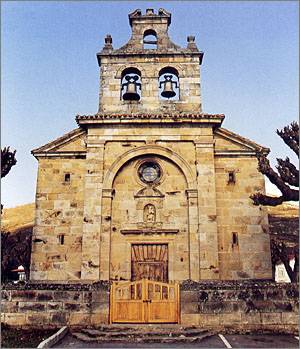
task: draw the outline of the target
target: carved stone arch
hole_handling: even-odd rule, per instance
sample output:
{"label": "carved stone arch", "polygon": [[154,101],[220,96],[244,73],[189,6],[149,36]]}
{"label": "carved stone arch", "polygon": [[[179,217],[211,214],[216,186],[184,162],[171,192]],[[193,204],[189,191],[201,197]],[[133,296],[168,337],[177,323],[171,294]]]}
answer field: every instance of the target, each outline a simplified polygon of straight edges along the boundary
{"label": "carved stone arch", "polygon": [[132,64],[126,64],[128,65],[122,64],[117,70],[115,75],[115,79],[121,79],[122,75],[122,73],[125,69],[130,68],[134,68],[138,69],[141,73],[141,78],[142,78],[146,76],[146,72],[145,69],[138,64],[130,65]]}
{"label": "carved stone arch", "polygon": [[149,155],[160,156],[169,160],[176,164],[177,166],[182,172],[185,178],[187,185],[187,189],[196,189],[196,178],[191,168],[185,160],[179,155],[172,150],[161,146],[155,145],[150,146],[146,145],[128,151],[117,158],[106,173],[103,184],[103,188],[107,189],[111,189],[113,186],[113,182],[117,174],[122,167],[129,161],[137,157],[142,156]]}

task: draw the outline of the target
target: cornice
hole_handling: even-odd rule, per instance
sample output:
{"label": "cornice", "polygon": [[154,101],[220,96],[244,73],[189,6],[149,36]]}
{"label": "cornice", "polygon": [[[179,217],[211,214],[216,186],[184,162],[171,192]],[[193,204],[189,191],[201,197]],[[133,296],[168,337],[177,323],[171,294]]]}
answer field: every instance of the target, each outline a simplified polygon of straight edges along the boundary
{"label": "cornice", "polygon": [[207,123],[221,125],[225,117],[224,114],[216,114],[194,113],[99,113],[92,115],[76,115],[76,121],[79,126],[91,124],[105,124],[128,123],[181,123],[185,122],[198,123]]}
{"label": "cornice", "polygon": [[48,158],[48,157],[55,158],[80,158],[85,159],[86,157],[86,151],[38,151],[32,152],[34,151],[30,152],[37,158],[43,158],[41,157]]}

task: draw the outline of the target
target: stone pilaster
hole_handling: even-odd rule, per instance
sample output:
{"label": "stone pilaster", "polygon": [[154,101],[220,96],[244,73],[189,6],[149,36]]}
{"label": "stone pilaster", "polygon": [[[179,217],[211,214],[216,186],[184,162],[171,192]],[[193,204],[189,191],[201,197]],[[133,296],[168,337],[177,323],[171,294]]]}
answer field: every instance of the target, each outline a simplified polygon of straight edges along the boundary
{"label": "stone pilaster", "polygon": [[111,233],[111,224],[112,206],[112,202],[114,190],[112,189],[103,189],[102,194],[102,222],[100,236],[100,280],[110,280],[110,273],[111,251],[111,243],[110,239]]}
{"label": "stone pilaster", "polygon": [[81,279],[86,280],[99,280],[100,260],[100,240],[101,218],[101,203],[103,175],[104,142],[97,140],[97,138],[92,136],[88,136],[87,141],[86,170],[85,178],[84,209],[83,226],[82,249],[82,258]]}
{"label": "stone pilaster", "polygon": [[188,202],[188,227],[189,257],[189,278],[198,282],[199,278],[199,247],[198,224],[198,193],[197,189],[188,189],[186,191]]}
{"label": "stone pilaster", "polygon": [[214,154],[214,145],[212,137],[204,141],[198,141],[195,143],[196,151],[196,157],[198,200],[199,237],[200,258],[199,263],[199,279],[219,279],[218,260],[218,239],[216,213],[216,196],[215,177]]}

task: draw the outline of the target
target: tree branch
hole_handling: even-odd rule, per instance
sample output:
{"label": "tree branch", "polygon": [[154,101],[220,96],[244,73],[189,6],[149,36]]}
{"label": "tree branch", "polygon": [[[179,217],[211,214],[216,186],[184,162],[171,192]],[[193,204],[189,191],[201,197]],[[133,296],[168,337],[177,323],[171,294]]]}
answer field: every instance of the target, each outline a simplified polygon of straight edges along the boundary
{"label": "tree branch", "polygon": [[283,130],[278,130],[276,131],[277,133],[290,148],[299,156],[299,126],[297,122],[292,122],[291,124],[283,128]]}
{"label": "tree branch", "polygon": [[257,206],[259,205],[270,206],[275,206],[279,205],[283,202],[285,201],[284,196],[277,197],[273,197],[263,194],[259,192],[252,195],[249,197],[253,200],[253,204]]}
{"label": "tree branch", "polygon": [[260,153],[257,154],[258,162],[258,168],[261,173],[267,176],[272,183],[276,185],[281,192],[282,192],[283,196],[288,196],[291,190],[290,188],[272,168],[269,161],[264,154]]}
{"label": "tree branch", "polygon": [[3,151],[1,148],[1,178],[6,176],[9,172],[10,171],[12,166],[14,166],[17,162],[15,157],[16,151],[16,150],[12,152],[10,151],[10,147],[4,147]]}
{"label": "tree branch", "polygon": [[293,272],[295,277],[295,282],[298,282],[299,280],[299,251],[298,246],[294,249],[294,253],[295,261],[294,268]]}
{"label": "tree branch", "polygon": [[294,186],[298,186],[299,184],[299,171],[290,161],[288,157],[287,156],[285,160],[278,158],[277,159],[278,164],[276,167],[280,176],[283,180],[284,181],[290,185]]}

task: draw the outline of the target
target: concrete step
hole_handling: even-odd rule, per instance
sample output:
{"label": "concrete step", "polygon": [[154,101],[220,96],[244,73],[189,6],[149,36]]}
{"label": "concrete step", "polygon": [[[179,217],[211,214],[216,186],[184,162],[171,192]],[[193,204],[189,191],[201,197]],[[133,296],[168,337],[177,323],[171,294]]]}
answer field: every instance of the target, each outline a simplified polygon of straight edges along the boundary
{"label": "concrete step", "polygon": [[[120,331],[106,331],[94,329],[90,329],[81,329],[81,333],[91,337],[124,337],[129,336],[134,337],[138,337],[145,334],[144,332],[139,329],[132,329],[125,331],[124,330]],[[206,330],[202,329],[193,329],[183,330],[171,328],[166,329],[162,328],[158,329],[157,328],[153,329],[148,329],[147,333],[152,336],[163,336],[178,337],[182,335],[189,337],[201,335],[207,332]]]}
{"label": "concrete step", "polygon": [[168,331],[187,331],[196,329],[200,328],[196,326],[184,326],[176,324],[132,324],[128,325],[120,324],[112,324],[110,325],[102,325],[97,327],[93,326],[94,327],[86,327],[86,330],[87,329],[104,332],[135,332],[135,331],[148,333],[149,331],[153,331],[157,330],[159,331],[163,330]]}

